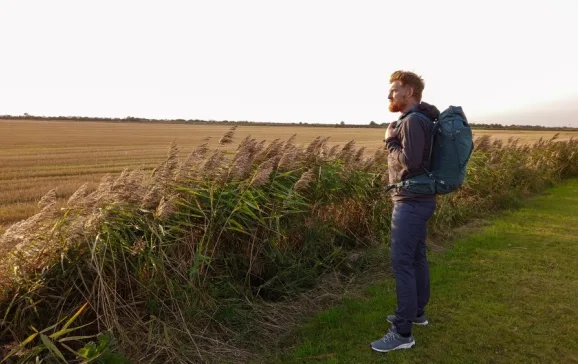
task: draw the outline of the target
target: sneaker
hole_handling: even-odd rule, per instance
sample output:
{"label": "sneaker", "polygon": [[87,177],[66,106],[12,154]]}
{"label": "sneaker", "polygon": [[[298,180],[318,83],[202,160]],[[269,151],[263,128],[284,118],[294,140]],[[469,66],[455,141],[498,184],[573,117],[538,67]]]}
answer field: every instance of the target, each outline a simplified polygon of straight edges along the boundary
{"label": "sneaker", "polygon": [[[416,318],[416,320],[412,321],[412,324],[421,326],[425,326],[429,323],[424,313],[422,315]],[[388,322],[393,324],[396,319],[396,315],[388,315],[386,320],[388,321]]]}
{"label": "sneaker", "polygon": [[371,349],[377,352],[388,352],[393,350],[402,349],[409,349],[415,346],[415,340],[412,334],[407,338],[400,335],[397,331],[395,327],[392,327],[386,334],[383,338],[374,342],[370,344]]}

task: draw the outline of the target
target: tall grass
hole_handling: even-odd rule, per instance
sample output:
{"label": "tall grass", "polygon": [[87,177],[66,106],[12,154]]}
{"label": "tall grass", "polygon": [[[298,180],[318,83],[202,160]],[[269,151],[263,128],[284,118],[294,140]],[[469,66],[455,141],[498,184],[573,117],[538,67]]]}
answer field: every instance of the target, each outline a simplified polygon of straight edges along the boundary
{"label": "tall grass", "polygon": [[[387,152],[381,148],[369,157],[352,141],[342,146],[327,147],[327,138],[319,137],[308,145],[295,145],[295,137],[266,143],[247,136],[233,153],[224,148],[234,140],[234,127],[214,145],[204,143],[180,160],[178,146],[171,143],[166,160],[148,175],[141,169],[124,171],[117,178],[105,177],[92,193],[84,185],[59,209],[56,203],[56,190],[50,192],[40,200],[41,212],[10,227],[0,238],[0,248],[7,252],[0,262],[0,336],[6,351],[24,361],[37,357],[80,360],[98,355],[101,361],[114,350],[134,362],[158,362],[241,361],[253,357],[251,349],[264,346],[281,322],[262,310],[261,302],[283,302],[315,286],[320,276],[330,270],[348,274],[358,269],[351,255],[388,242],[391,203],[384,191],[387,181]],[[578,141],[541,140],[532,145],[519,145],[516,139],[503,143],[484,136],[475,141],[476,149],[470,162],[467,183],[456,193],[441,197],[429,231],[440,235],[475,217],[510,205],[519,198],[541,190],[564,177],[578,175]],[[72,317],[79,323],[74,332],[63,330],[62,323]],[[42,339],[33,333],[45,329]]]}

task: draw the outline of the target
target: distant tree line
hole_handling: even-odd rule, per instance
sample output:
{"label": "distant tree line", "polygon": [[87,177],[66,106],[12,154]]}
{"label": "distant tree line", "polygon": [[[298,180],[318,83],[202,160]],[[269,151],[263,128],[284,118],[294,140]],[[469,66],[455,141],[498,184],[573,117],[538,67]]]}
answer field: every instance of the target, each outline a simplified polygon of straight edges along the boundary
{"label": "distant tree line", "polygon": [[[346,124],[343,120],[339,123],[334,124],[307,122],[291,122],[287,123],[271,122],[237,121],[222,120],[218,121],[214,120],[186,119],[152,119],[128,116],[124,118],[91,117],[73,116],[36,116],[25,113],[24,115],[12,116],[14,115],[0,115],[0,120],[34,120],[57,121],[76,121],[99,122],[118,122],[125,123],[129,122],[144,123],[194,124],[201,124],[205,125],[210,124],[229,124],[248,126],[293,126],[316,127],[355,128],[387,128],[389,122],[379,122],[372,121],[368,124]],[[574,127],[570,127],[530,125],[504,125],[496,123],[491,123],[487,124],[481,123],[469,123],[473,129],[504,130],[533,130],[556,131],[567,131],[577,130],[578,128]]]}
{"label": "distant tree line", "polygon": [[[485,124],[483,123],[476,123],[470,122],[471,129],[503,130],[532,130],[555,131],[573,131],[578,130],[578,127],[572,127],[568,126],[564,127],[558,126],[551,126],[529,125],[504,125],[496,123]],[[383,123],[379,124],[373,121],[369,122],[369,127],[376,128],[386,128],[390,123]],[[337,126],[341,127],[355,127],[342,122],[343,123]]]}
{"label": "distant tree line", "polygon": [[[228,120],[222,120],[218,121],[214,120],[188,119],[154,119],[135,117],[130,116],[123,118],[93,117],[73,116],[37,116],[25,114],[20,116],[6,115],[0,115],[0,120],[33,120],[56,121],[75,121],[98,122],[116,122],[125,123],[129,122],[142,123],[156,123],[179,124],[200,124],[205,125],[216,124],[254,126],[293,126],[316,127],[336,127],[359,128],[367,128],[369,125],[357,124],[346,124],[343,122],[334,124],[307,122],[288,122],[283,123],[277,122],[232,121]],[[377,127],[386,127],[389,123],[383,123]]]}
{"label": "distant tree line", "polygon": [[477,129],[500,130],[532,130],[555,131],[574,131],[578,129],[577,127],[573,127],[567,126],[564,127],[560,126],[552,126],[530,125],[515,125],[513,124],[509,125],[505,125],[494,123],[489,124],[477,123],[470,123],[472,129]]}

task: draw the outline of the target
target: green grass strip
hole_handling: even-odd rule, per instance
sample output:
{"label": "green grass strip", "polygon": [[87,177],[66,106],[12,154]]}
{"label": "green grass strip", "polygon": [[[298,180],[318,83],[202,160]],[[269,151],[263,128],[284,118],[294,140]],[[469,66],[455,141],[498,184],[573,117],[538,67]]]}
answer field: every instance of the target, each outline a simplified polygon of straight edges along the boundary
{"label": "green grass strip", "polygon": [[430,323],[428,327],[414,327],[416,346],[413,350],[402,350],[383,354],[372,352],[368,343],[379,338],[389,326],[385,321],[386,315],[392,313],[395,307],[395,286],[393,278],[369,289],[365,298],[343,300],[339,305],[319,314],[304,327],[299,329],[292,341],[295,346],[289,353],[270,359],[277,362],[370,363],[578,363],[578,180],[569,180],[528,202],[520,209],[503,213],[492,219],[491,225],[457,240],[454,246],[442,253],[430,254],[432,293],[427,312]]}

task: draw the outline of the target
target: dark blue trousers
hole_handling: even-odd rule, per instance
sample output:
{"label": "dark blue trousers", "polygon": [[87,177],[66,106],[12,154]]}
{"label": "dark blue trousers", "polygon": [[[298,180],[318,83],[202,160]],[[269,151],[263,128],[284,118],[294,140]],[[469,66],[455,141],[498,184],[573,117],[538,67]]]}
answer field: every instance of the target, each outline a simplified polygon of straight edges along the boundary
{"label": "dark blue trousers", "polygon": [[423,314],[430,297],[430,282],[429,267],[426,255],[427,222],[432,215],[436,207],[436,200],[414,201],[416,200],[394,202],[391,226],[391,261],[396,283],[397,303],[395,326],[398,332],[405,335],[411,333],[412,321]]}

